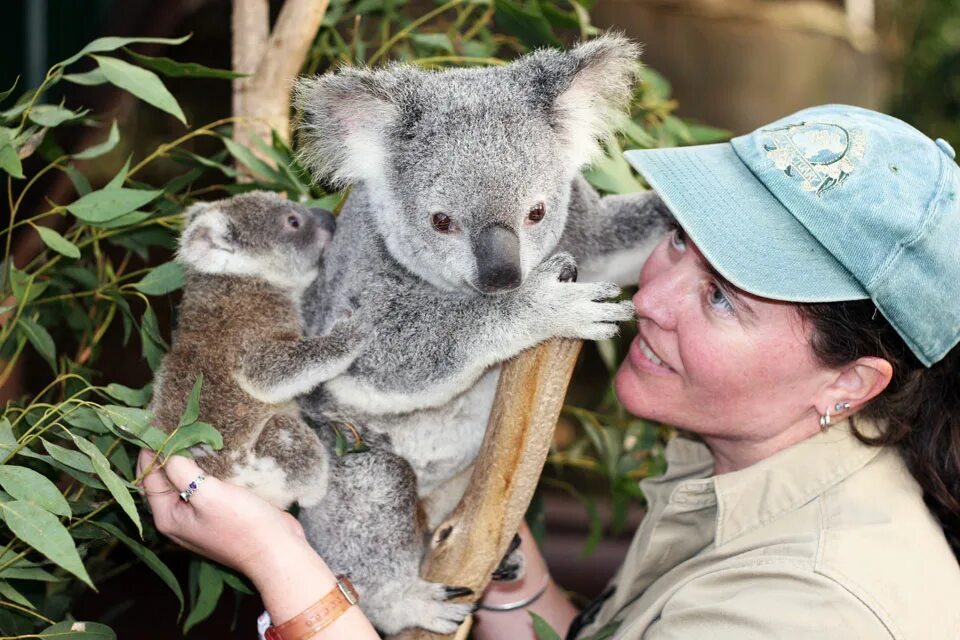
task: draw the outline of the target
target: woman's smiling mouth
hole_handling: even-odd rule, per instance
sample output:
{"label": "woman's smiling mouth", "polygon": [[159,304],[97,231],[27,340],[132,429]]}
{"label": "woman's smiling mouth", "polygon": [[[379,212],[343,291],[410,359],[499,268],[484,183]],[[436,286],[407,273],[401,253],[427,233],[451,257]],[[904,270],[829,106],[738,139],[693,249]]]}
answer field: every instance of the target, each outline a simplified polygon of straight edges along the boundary
{"label": "woman's smiling mouth", "polygon": [[654,373],[674,373],[676,372],[661,359],[653,350],[639,333],[631,345],[629,356],[632,362],[638,368]]}

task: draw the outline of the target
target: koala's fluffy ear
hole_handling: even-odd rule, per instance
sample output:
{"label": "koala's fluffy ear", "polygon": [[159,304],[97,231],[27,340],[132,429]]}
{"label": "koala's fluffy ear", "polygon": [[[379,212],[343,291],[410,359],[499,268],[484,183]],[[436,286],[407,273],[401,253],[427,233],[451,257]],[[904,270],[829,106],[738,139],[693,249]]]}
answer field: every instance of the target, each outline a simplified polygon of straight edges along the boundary
{"label": "koala's fluffy ear", "polygon": [[300,115],[299,132],[301,139],[299,160],[312,171],[316,178],[327,177],[340,187],[361,181],[376,182],[383,176],[390,128],[398,116],[399,110],[392,91],[402,70],[402,65],[395,65],[382,70],[348,68],[313,78],[300,78],[294,88],[294,104]]}
{"label": "koala's fluffy ear", "polygon": [[181,262],[192,266],[200,271],[207,272],[224,263],[235,250],[231,241],[229,222],[224,214],[212,204],[202,203],[191,206],[185,213],[186,225],[181,234],[178,252],[178,258]]}
{"label": "koala's fluffy ear", "polygon": [[598,142],[612,135],[624,118],[639,71],[640,46],[620,34],[609,33],[564,52],[541,50],[527,57],[528,66],[525,73],[534,75],[535,84],[546,92],[536,98],[547,101],[543,106],[552,125],[566,142],[569,160],[577,169],[587,165],[600,150]]}

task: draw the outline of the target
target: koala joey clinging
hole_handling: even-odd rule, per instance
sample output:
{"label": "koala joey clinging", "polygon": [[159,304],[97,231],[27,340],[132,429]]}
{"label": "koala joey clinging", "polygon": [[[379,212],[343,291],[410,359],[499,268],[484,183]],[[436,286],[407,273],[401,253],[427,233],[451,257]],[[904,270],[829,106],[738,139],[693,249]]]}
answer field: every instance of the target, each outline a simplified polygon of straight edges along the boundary
{"label": "koala joey clinging", "polygon": [[623,37],[605,36],[566,51],[539,50],[505,66],[428,71],[400,63],[377,69],[348,68],[298,84],[302,160],[319,176],[353,186],[319,277],[304,297],[304,314],[311,332],[323,333],[352,304],[371,311],[370,340],[349,368],[301,401],[307,415],[318,420],[345,413],[359,422],[370,451],[337,461],[324,502],[299,514],[310,542],[338,572],[348,573],[362,595],[361,605],[379,629],[391,633],[412,625],[449,633],[462,611],[443,601],[444,590],[417,577],[427,538],[462,496],[488,422],[501,362],[554,336],[600,340],[615,335],[618,322],[633,318],[631,303],[616,300],[620,284],[634,281],[646,256],[665,227],[664,208],[650,193],[602,198],[580,175],[629,103],[636,72],[638,48]]}
{"label": "koala joey clinging", "polygon": [[270,192],[253,192],[217,202],[197,204],[187,211],[188,221],[181,237],[178,258],[186,274],[174,341],[158,372],[151,407],[158,426],[168,432],[176,428],[198,374],[203,373],[199,418],[218,427],[225,443],[221,451],[195,450],[197,462],[208,474],[248,487],[282,509],[297,501],[304,507],[318,502],[327,488],[328,456],[314,431],[303,422],[295,397],[347,369],[361,344],[360,335],[349,319],[335,325],[327,336],[304,338],[299,305],[304,290],[316,276],[321,257],[333,235],[335,220],[330,212],[305,207]]}

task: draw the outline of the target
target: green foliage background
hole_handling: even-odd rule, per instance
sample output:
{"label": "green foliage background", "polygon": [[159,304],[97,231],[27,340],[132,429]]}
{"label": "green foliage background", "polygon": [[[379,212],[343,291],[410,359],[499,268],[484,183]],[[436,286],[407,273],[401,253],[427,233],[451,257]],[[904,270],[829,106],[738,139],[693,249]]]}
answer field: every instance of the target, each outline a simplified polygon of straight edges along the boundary
{"label": "green foliage background", "polygon": [[[0,96],[0,173],[10,214],[0,278],[0,387],[26,358],[38,358],[46,370],[37,393],[6,404],[0,422],[0,627],[5,638],[115,638],[108,626],[91,622],[82,628],[72,623],[75,602],[85,589],[121,575],[131,566],[118,551],[125,548],[155,573],[179,603],[184,633],[211,614],[225,588],[249,594],[245,580],[215,563],[193,558],[185,590],[159,555],[171,549],[143,515],[134,462],[142,445],[173,455],[199,443],[221,446],[217,429],[197,420],[200,380],[178,430],[168,436],[151,426],[147,409],[152,387],[130,388],[104,375],[105,336],[117,332],[130,358],[143,358],[154,370],[168,346],[155,309],[183,284],[177,263],[150,264],[158,252],[170,257],[185,207],[197,197],[220,197],[254,188],[276,190],[305,203],[336,209],[343,196],[313,185],[280,137],[255,142],[262,157],[231,140],[231,117],[191,127],[163,78],[184,76],[222,82],[235,76],[229,72],[140,54],[130,48],[148,42],[176,45],[187,39],[100,38],[51,68],[41,86],[20,91],[15,86]],[[537,46],[559,46],[573,38],[589,38],[597,32],[588,19],[591,2],[575,0],[452,0],[417,18],[404,12],[404,3],[390,0],[333,1],[303,68],[307,73],[323,72],[338,64],[376,64],[394,58],[427,67],[500,63]],[[664,428],[626,416],[608,391],[598,407],[567,407],[565,415],[575,434],[550,456],[554,473],[546,481],[581,497],[591,517],[590,551],[604,531],[592,499],[573,488],[570,473],[588,474],[609,488],[615,504],[614,526],[622,526],[631,500],[639,498],[635,480],[659,469]],[[74,104],[43,104],[43,96],[61,82],[87,86],[114,85],[185,125],[184,133],[137,158],[130,157],[107,183],[91,185],[92,162],[123,146],[117,124]],[[618,140],[610,141],[609,152],[586,175],[603,192],[626,193],[644,188],[620,156],[621,146],[646,147],[717,141],[726,135],[722,131],[686,123],[674,116],[669,84],[653,70],[645,69],[633,103],[633,116]],[[25,199],[51,171],[67,174],[77,194],[66,202],[49,201],[40,213],[23,210]],[[86,149],[65,151],[57,141],[68,127],[99,127],[103,141]],[[36,232],[44,249],[26,264],[12,264],[12,238]],[[160,161],[180,166],[179,174],[161,184],[147,182],[148,167]],[[620,357],[621,343],[600,344],[600,356],[610,372]],[[216,152],[201,156],[189,149],[199,137],[216,141]],[[256,176],[252,183],[235,184],[238,165]],[[44,161],[38,170],[24,173],[24,161],[38,156]]]}

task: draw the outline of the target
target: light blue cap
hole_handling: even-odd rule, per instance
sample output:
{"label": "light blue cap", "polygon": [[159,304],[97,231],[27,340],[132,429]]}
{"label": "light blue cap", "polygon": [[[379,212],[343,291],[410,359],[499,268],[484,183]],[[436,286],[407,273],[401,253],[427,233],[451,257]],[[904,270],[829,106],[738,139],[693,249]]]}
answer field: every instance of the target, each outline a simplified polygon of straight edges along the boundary
{"label": "light blue cap", "polygon": [[735,286],[762,297],[793,302],[827,302],[870,298],[924,365],[933,365],[960,341],[960,172],[952,147],[944,140],[933,141],[903,121],[880,113],[847,105],[825,105],[802,110],[727,143],[679,148],[627,151],[625,156],[661,197],[713,267]]}

